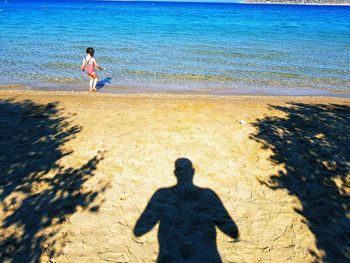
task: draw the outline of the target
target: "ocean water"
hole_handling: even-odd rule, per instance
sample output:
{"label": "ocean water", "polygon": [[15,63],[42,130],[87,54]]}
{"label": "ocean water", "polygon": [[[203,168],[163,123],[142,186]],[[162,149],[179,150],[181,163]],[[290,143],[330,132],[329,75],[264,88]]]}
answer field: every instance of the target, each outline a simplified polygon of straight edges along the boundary
{"label": "ocean water", "polygon": [[80,66],[85,55],[85,49],[90,46],[94,47],[96,60],[105,68],[99,73],[100,81],[99,86],[102,92],[200,92],[216,94],[324,95],[332,95],[350,97],[350,7],[342,6],[319,6],[183,3],[139,2],[19,1],[1,1],[0,6],[0,84],[22,84],[38,89],[86,90],[88,81],[85,74],[80,71]]}

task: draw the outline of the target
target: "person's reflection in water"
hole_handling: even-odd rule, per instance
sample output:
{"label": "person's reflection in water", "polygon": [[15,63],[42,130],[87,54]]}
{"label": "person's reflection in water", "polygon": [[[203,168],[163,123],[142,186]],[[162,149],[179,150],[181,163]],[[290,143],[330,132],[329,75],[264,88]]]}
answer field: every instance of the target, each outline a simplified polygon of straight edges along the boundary
{"label": "person's reflection in water", "polygon": [[219,198],[213,190],[196,187],[193,183],[194,169],[190,160],[182,158],[175,161],[175,174],[178,184],[172,187],[160,189],[154,194],[144,211],[136,223],[134,231],[135,236],[142,236],[148,232],[159,222],[159,228],[158,237],[160,249],[157,262],[222,262],[216,246],[216,226],[227,235],[236,239],[238,238],[238,228],[227,212]]}

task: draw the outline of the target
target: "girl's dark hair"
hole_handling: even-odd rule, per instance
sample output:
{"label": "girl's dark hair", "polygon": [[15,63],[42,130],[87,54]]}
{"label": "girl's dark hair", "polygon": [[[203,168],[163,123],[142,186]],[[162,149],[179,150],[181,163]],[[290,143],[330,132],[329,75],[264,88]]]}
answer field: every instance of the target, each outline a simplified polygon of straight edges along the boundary
{"label": "girl's dark hair", "polygon": [[88,47],[86,50],[86,53],[90,54],[92,58],[94,55],[94,49],[92,47]]}

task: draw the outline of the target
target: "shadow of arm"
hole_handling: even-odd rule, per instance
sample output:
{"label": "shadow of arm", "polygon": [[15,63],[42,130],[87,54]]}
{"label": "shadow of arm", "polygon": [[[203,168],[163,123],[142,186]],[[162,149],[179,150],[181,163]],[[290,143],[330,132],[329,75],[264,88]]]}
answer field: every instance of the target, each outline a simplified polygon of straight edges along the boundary
{"label": "shadow of arm", "polygon": [[239,238],[239,233],[238,228],[236,224],[230,216],[218,196],[214,193],[213,194],[213,198],[215,203],[214,210],[215,225],[224,233],[228,236],[232,238],[237,239]]}
{"label": "shadow of arm", "polygon": [[134,235],[138,237],[143,235],[152,230],[153,228],[157,223],[160,219],[160,215],[159,210],[157,199],[157,194],[155,194],[151,199],[147,205],[145,209],[138,220],[137,221],[134,228]]}
{"label": "shadow of arm", "polygon": [[224,215],[222,219],[218,220],[217,225],[221,231],[227,235],[232,238],[237,239],[239,238],[239,233],[237,225],[235,223],[229,215],[227,214],[228,215]]}

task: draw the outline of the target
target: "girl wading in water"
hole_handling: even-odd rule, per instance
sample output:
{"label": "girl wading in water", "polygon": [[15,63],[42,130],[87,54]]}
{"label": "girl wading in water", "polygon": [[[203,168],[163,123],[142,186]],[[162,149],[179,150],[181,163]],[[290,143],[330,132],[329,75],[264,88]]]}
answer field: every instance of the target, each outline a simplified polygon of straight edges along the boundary
{"label": "girl wading in water", "polygon": [[86,49],[86,52],[87,54],[83,61],[81,68],[82,71],[86,70],[86,72],[90,80],[90,91],[97,91],[96,86],[98,79],[98,77],[95,71],[95,66],[100,70],[102,70],[102,67],[99,66],[95,58],[94,57],[94,49],[90,47]]}

